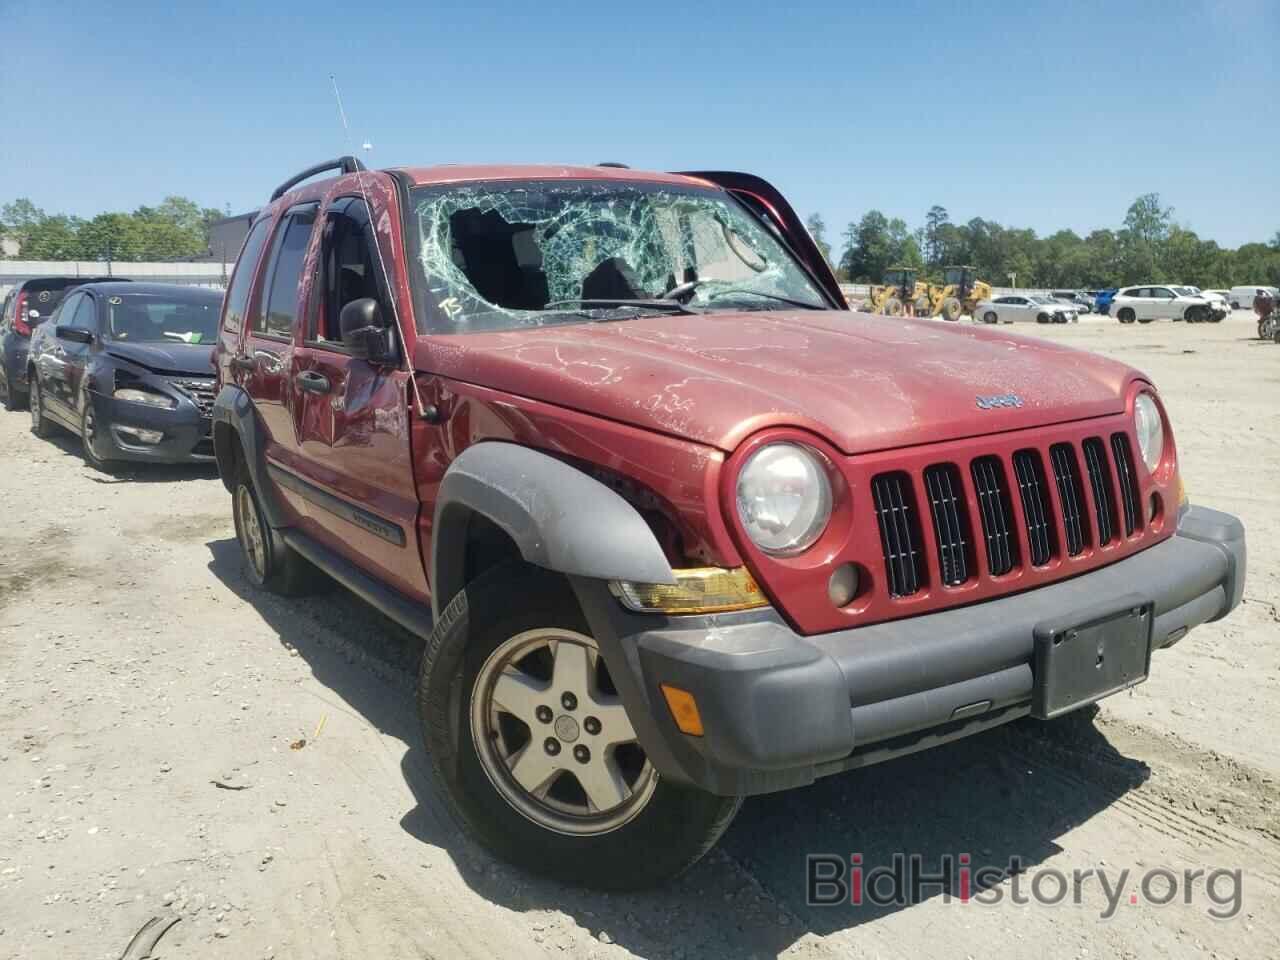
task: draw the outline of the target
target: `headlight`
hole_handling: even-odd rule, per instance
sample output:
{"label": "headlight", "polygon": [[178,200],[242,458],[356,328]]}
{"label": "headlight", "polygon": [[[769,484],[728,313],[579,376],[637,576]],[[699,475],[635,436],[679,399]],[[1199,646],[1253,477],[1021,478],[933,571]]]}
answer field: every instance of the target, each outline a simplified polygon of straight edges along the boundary
{"label": "headlight", "polygon": [[1135,398],[1134,413],[1135,429],[1141,455],[1149,471],[1154,472],[1161,461],[1163,450],[1163,423],[1158,406],[1149,392],[1141,392]]}
{"label": "headlight", "polygon": [[176,407],[176,400],[168,396],[147,390],[132,388],[119,388],[114,390],[113,395],[114,399],[167,409],[172,409]]}
{"label": "headlight", "polygon": [[738,476],[736,494],[739,517],[750,539],[765,552],[777,555],[791,555],[805,550],[819,538],[829,521],[832,507],[832,490],[825,470],[816,453],[795,443],[779,442],[761,447],[748,458]]}

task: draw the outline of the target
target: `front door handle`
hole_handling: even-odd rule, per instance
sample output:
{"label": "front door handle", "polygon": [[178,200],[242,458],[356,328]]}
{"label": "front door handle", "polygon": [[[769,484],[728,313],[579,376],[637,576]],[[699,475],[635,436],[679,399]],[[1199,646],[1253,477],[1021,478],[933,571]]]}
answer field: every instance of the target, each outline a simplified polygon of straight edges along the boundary
{"label": "front door handle", "polygon": [[313,371],[304,371],[295,378],[299,388],[305,391],[320,394],[329,393],[332,387],[328,378]]}
{"label": "front door handle", "polygon": [[257,368],[257,362],[255,358],[246,356],[232,356],[229,362],[230,366],[235,370],[245,372],[254,372]]}

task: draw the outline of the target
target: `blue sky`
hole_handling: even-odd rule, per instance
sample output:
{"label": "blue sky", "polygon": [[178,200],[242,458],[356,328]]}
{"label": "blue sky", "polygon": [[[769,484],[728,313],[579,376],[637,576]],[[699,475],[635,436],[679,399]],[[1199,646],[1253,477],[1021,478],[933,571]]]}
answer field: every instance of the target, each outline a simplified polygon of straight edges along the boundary
{"label": "blue sky", "polygon": [[1118,225],[1135,196],[1156,190],[1181,223],[1226,246],[1270,238],[1280,227],[1280,5],[1277,0],[1185,0],[1157,3],[953,3],[713,2],[565,3],[423,2],[119,3],[0,0],[0,203],[24,194],[46,209],[84,215],[156,202],[171,192],[239,212],[264,202],[274,185],[299,169],[346,151],[327,77],[338,73],[356,144],[370,139],[375,166],[461,161],[622,161],[644,169],[746,169],[774,181],[803,215],[821,211],[833,241],[847,222],[874,207],[919,226],[929,205],[942,203],[956,222],[979,216],[1044,232]]}

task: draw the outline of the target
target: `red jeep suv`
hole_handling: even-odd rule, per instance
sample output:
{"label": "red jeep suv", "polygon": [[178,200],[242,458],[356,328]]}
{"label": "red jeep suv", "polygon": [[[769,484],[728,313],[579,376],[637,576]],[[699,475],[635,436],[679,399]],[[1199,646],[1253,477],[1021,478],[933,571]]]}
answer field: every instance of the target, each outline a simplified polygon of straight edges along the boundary
{"label": "red jeep suv", "polygon": [[1239,520],[1186,502],[1172,430],[1154,384],[1124,364],[1001,331],[851,313],[829,267],[787,201],[759,177],[730,173],[659,174],[608,166],[458,166],[370,171],[348,156],[301,173],[277,189],[249,232],[224,304],[216,355],[215,449],[251,581],[286,594],[334,579],[427,640],[418,689],[423,730],[434,766],[460,821],[501,857],[575,882],[616,888],[656,883],[690,865],[713,845],[746,795],[781,790],[1031,716],[1047,721],[1146,679],[1152,654],[1240,603],[1247,559]]}

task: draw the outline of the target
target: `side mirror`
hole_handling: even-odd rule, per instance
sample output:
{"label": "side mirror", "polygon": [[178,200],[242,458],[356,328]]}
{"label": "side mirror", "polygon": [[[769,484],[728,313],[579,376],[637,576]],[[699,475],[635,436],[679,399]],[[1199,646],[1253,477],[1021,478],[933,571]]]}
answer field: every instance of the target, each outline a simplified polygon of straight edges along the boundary
{"label": "side mirror", "polygon": [[347,303],[341,310],[339,321],[342,343],[352,356],[377,364],[390,364],[395,362],[397,357],[396,346],[391,328],[382,315],[377,301],[371,298],[362,298]]}
{"label": "side mirror", "polygon": [[60,324],[55,327],[55,333],[58,338],[73,342],[84,344],[91,344],[94,339],[94,335],[89,331],[81,328]]}

